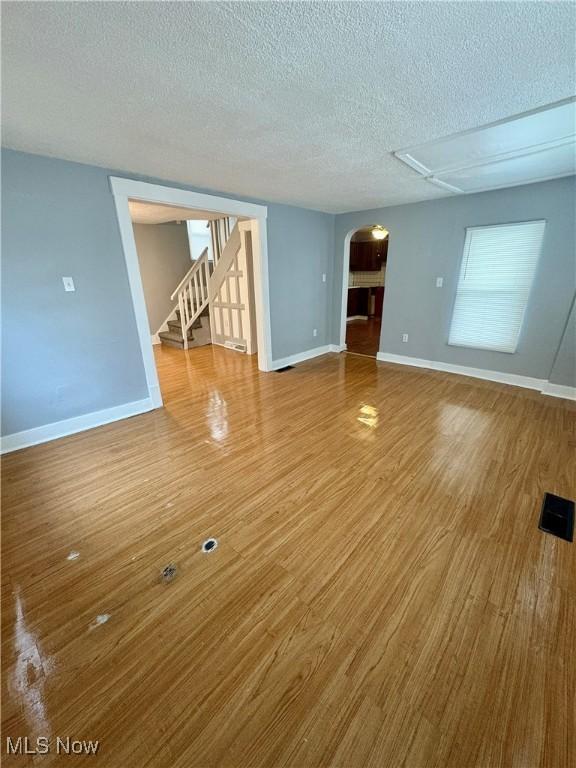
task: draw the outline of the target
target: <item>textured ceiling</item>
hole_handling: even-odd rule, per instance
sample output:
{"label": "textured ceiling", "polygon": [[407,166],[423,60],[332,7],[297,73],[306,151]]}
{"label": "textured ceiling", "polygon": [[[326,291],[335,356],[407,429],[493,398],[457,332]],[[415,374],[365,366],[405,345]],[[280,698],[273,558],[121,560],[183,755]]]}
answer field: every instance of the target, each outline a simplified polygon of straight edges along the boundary
{"label": "textured ceiling", "polygon": [[572,95],[574,76],[575,5],[565,2],[426,2],[406,2],[204,2],[2,2],[3,143],[9,147],[163,178],[206,188],[336,212],[422,200],[445,195],[391,155],[394,150],[495,121]]}

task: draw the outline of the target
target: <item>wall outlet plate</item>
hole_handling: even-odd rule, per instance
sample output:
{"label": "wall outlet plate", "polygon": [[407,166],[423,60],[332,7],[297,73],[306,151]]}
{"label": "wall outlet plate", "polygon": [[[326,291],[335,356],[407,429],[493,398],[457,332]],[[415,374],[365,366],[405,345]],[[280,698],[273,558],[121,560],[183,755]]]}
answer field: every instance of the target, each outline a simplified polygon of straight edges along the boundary
{"label": "wall outlet plate", "polygon": [[71,277],[62,277],[62,281],[66,292],[71,292],[75,291],[75,287],[74,285],[73,278]]}
{"label": "wall outlet plate", "polygon": [[443,277],[437,277],[436,280],[436,287],[439,288],[443,287]]}
{"label": "wall outlet plate", "polygon": [[402,341],[403,343],[407,343],[409,339],[409,335],[407,333],[403,333],[405,334],[402,334]]}

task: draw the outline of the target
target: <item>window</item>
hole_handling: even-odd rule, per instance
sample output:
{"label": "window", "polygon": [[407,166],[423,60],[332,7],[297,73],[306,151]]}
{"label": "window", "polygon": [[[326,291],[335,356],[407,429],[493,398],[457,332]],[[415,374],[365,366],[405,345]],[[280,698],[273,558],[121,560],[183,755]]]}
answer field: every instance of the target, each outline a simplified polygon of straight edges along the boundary
{"label": "window", "polygon": [[545,225],[544,220],[493,226],[467,228],[464,250],[449,337],[449,344],[512,353],[516,351],[523,319],[541,248]]}

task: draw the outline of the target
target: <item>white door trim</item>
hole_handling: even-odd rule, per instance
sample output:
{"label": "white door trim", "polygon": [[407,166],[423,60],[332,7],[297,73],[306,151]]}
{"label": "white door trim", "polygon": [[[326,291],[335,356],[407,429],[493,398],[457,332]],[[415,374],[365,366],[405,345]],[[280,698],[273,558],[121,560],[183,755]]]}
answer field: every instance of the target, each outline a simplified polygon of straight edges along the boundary
{"label": "white door trim", "polygon": [[128,204],[129,198],[220,213],[224,215],[248,217],[254,221],[253,254],[256,318],[258,337],[258,368],[263,371],[269,371],[272,367],[266,218],[267,207],[235,199],[231,199],[125,178],[110,176],[110,183],[115,202],[116,210],[129,281],[149,395],[155,409],[162,406],[162,401],[151,338],[139,263]]}
{"label": "white door trim", "polygon": [[342,286],[341,309],[340,336],[339,346],[343,349],[346,347],[347,313],[348,291],[349,279],[350,245],[352,236],[357,231],[358,226],[348,232],[344,240],[344,250],[343,267]]}
{"label": "white door trim", "polygon": [[352,318],[347,318],[347,308],[349,275],[350,253],[350,245],[352,237],[358,230],[369,228],[375,224],[363,224],[355,227],[348,232],[345,237],[344,242],[343,270],[342,281],[341,313],[340,330],[340,340],[339,345],[341,350],[346,350],[346,345],[347,319],[354,319]]}

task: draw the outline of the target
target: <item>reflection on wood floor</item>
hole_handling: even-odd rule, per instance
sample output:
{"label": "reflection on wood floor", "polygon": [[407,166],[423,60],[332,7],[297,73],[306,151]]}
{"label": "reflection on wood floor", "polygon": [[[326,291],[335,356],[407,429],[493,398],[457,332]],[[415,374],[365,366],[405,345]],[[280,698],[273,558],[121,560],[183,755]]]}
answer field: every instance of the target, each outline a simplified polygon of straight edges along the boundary
{"label": "reflection on wood floor", "polygon": [[352,320],[347,322],[346,331],[346,340],[347,350],[352,353],[376,357],[379,347],[381,328],[381,318],[373,317],[366,320]]}
{"label": "reflection on wood floor", "polygon": [[[288,766],[397,767],[574,766],[576,563],[574,546],[536,529],[543,492],[575,497],[575,419],[572,404],[511,387],[344,355],[319,357],[284,373],[259,373],[255,359],[210,346],[188,351],[156,349],[166,408],[4,457],[2,551],[3,749],[7,736],[57,736],[100,740],[98,755],[81,764],[123,768]],[[76,765],[71,757],[4,757],[4,765]],[[168,585],[159,579],[165,565],[176,564],[178,575]],[[201,543],[211,535],[220,541],[214,553],[201,553]]]}

